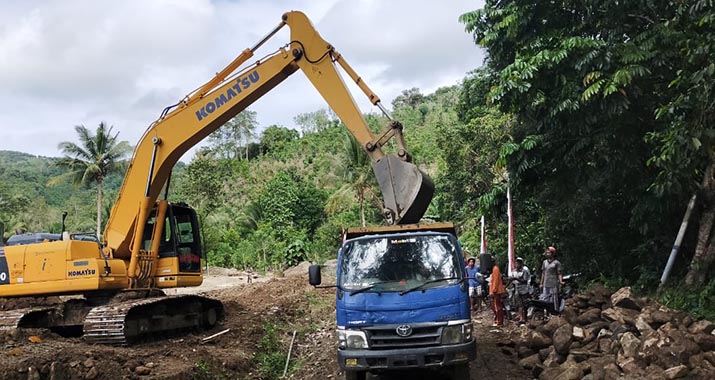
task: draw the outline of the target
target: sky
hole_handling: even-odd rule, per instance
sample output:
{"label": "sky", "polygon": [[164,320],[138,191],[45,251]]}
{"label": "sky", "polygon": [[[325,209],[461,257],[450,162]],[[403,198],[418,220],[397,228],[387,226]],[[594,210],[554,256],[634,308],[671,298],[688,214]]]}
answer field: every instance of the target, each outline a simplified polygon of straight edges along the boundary
{"label": "sky", "polygon": [[[149,125],[167,105],[173,104],[210,79],[245,49],[253,46],[279,23],[282,13],[291,10],[302,10],[312,21],[317,31],[339,51],[389,109],[394,98],[404,90],[416,87],[425,95],[440,87],[456,85],[472,70],[482,65],[485,56],[457,18],[462,14],[479,8],[483,2],[462,0],[303,0],[295,1],[273,0],[126,0],[120,1],[64,0],[14,1],[0,0],[0,149],[51,157],[62,156],[57,145],[63,141],[76,141],[74,126],[83,125],[93,131],[102,120],[119,132],[119,138],[135,145]],[[327,108],[327,104],[299,71],[248,107],[256,112],[260,130],[275,124],[295,129],[294,116]],[[268,54],[290,41],[288,28],[284,28],[255,54],[255,59]],[[355,86],[350,86],[353,96],[364,112],[378,112]],[[196,149],[191,149],[181,160],[188,162]]]}

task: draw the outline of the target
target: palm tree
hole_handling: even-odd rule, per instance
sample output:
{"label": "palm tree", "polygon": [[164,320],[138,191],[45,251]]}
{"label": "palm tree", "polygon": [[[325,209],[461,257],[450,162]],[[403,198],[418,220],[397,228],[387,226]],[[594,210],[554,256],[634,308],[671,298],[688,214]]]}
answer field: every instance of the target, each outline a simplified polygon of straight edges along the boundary
{"label": "palm tree", "polygon": [[351,135],[346,135],[345,148],[343,159],[344,177],[348,182],[331,195],[326,203],[325,211],[330,214],[336,213],[352,203],[356,197],[360,208],[361,223],[363,227],[366,225],[365,210],[365,200],[369,197],[382,209],[381,203],[374,192],[375,182],[374,175],[372,174],[371,161],[363,149],[360,143]]}
{"label": "palm tree", "polygon": [[96,183],[98,187],[96,232],[98,237],[101,236],[102,206],[103,183],[107,176],[121,168],[121,161],[130,153],[132,148],[127,141],[117,141],[118,133],[112,135],[113,126],[107,127],[106,123],[100,121],[95,134],[82,125],[74,127],[79,137],[80,145],[67,141],[59,143],[59,148],[65,156],[58,161],[56,165],[70,169],[68,173],[52,179],[53,183],[66,178],[71,178],[75,186],[86,184]]}

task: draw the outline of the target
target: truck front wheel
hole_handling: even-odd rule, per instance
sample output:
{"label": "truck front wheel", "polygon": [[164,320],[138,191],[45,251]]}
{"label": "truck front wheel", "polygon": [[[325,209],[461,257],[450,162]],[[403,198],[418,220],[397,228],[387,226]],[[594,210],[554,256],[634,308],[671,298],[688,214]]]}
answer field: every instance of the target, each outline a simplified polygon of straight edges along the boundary
{"label": "truck front wheel", "polygon": [[367,371],[350,371],[346,370],[345,373],[345,380],[367,380]]}
{"label": "truck front wheel", "polygon": [[464,363],[466,364],[458,364],[452,367],[451,380],[470,380],[470,368],[469,363]]}

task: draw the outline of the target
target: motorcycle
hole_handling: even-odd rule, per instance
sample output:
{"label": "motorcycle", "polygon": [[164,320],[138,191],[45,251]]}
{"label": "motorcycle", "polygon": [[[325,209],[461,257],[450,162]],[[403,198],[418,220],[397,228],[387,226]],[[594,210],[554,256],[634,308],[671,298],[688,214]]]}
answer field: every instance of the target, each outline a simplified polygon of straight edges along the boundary
{"label": "motorcycle", "polygon": [[[577,289],[576,279],[581,275],[579,273],[563,276],[563,280],[564,284],[559,288],[557,303],[553,299],[553,295],[546,298],[541,294],[535,295],[526,301],[527,313],[527,320],[542,319],[547,319],[551,316],[560,314],[564,311],[565,300],[572,298]],[[532,277],[532,281],[535,281],[535,277]]]}

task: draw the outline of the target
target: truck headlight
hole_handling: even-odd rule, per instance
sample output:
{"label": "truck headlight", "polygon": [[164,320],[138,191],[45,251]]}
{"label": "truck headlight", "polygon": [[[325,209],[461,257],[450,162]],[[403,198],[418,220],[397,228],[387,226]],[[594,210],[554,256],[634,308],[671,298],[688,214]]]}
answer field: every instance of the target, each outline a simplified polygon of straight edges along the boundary
{"label": "truck headlight", "polygon": [[447,326],[443,329],[441,339],[442,344],[457,344],[469,341],[472,339],[473,329],[472,322],[467,323],[449,326]]}
{"label": "truck headlight", "polygon": [[366,336],[364,332],[355,330],[337,330],[338,343],[340,349],[365,349],[369,348]]}

